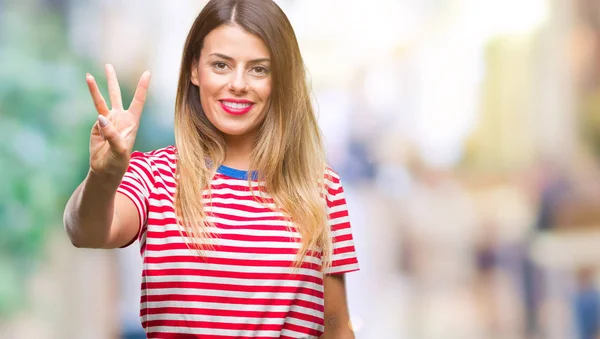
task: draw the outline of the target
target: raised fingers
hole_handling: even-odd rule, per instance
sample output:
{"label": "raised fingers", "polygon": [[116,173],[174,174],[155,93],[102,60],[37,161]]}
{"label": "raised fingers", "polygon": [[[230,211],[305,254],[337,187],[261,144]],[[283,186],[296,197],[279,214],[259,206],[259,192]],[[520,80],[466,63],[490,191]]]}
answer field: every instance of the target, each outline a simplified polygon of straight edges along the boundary
{"label": "raised fingers", "polygon": [[108,116],[110,112],[102,95],[99,90],[94,78],[91,74],[87,73],[86,76],[86,81],[95,106],[98,113],[104,116]]}
{"label": "raised fingers", "polygon": [[109,95],[111,103],[111,110],[122,110],[123,108],[120,88],[117,77],[116,72],[112,64],[105,64],[105,71],[107,79]]}
{"label": "raised fingers", "polygon": [[149,70],[146,70],[141,76],[139,81],[131,103],[128,110],[135,115],[140,116],[142,112],[144,104],[146,100],[146,96],[149,85],[151,74]]}

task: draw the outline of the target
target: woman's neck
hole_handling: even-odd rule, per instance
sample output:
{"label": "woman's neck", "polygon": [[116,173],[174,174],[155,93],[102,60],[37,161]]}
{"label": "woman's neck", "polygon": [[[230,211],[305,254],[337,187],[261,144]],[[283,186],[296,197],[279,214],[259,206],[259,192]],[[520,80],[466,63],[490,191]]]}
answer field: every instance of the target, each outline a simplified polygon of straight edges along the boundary
{"label": "woman's neck", "polygon": [[246,136],[225,136],[225,140],[227,145],[226,156],[223,165],[233,168],[241,170],[248,170],[250,165],[250,156],[252,152],[253,144],[253,138]]}

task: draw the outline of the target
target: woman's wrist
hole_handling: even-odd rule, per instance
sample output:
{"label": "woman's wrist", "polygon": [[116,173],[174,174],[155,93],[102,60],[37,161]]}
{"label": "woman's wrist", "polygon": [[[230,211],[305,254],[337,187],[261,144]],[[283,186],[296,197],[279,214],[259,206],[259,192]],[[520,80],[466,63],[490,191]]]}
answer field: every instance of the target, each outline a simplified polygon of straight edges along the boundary
{"label": "woman's wrist", "polygon": [[90,169],[87,176],[85,180],[86,182],[86,189],[92,189],[94,192],[112,194],[116,193],[117,189],[122,181],[123,175],[111,175],[107,174],[105,175],[97,173]]}

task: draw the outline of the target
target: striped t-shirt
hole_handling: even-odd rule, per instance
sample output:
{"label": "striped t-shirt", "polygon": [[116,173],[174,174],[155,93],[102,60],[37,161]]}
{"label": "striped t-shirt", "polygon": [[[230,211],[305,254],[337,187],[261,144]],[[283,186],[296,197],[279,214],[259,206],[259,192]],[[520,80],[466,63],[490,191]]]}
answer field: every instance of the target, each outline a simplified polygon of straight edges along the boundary
{"label": "striped t-shirt", "polygon": [[265,201],[257,201],[252,195],[247,178],[247,172],[221,166],[211,183],[211,201],[205,191],[203,205],[212,224],[210,231],[215,234],[212,248],[204,250],[201,258],[194,249],[189,249],[181,235],[175,219],[173,199],[175,190],[176,147],[168,147],[147,153],[133,152],[128,170],[118,190],[133,201],[140,216],[139,238],[143,263],[140,314],[142,325],[149,338],[316,338],[324,332],[323,274],[341,274],[359,269],[343,191],[339,176],[331,170],[326,175],[327,192],[326,196],[333,247],[332,266],[321,272],[322,263],[319,249],[306,256],[299,269],[295,273],[293,263],[299,246],[300,235],[281,213],[272,209],[273,201],[264,190],[260,182],[252,179],[252,185],[259,188],[253,192],[263,197]]}

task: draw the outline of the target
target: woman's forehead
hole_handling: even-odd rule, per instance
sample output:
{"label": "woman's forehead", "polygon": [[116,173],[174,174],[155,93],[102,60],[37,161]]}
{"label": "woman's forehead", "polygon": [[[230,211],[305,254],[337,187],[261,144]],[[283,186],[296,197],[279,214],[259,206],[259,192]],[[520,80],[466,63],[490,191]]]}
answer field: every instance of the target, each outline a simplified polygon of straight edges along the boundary
{"label": "woman's forehead", "polygon": [[270,58],[270,54],[268,49],[264,42],[258,37],[246,31],[237,25],[222,25],[211,31],[205,38],[202,51],[203,55],[207,56],[215,54],[224,55],[234,59],[246,60],[265,59]]}

